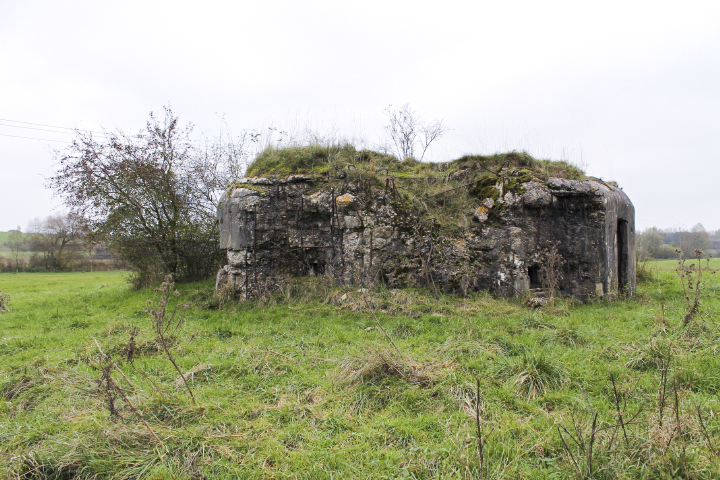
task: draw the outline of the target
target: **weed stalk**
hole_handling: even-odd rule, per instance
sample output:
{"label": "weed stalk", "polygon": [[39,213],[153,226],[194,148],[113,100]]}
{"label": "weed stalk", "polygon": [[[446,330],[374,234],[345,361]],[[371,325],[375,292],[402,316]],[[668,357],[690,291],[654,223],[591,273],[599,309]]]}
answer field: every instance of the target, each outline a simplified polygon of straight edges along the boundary
{"label": "weed stalk", "polygon": [[[184,317],[177,315],[178,303],[169,315],[167,309],[171,295],[179,296],[179,292],[171,290],[174,286],[171,276],[167,276],[161,286],[155,291],[161,294],[159,302],[158,308],[152,309],[148,307],[146,310],[153,318],[153,328],[157,338],[158,343],[160,344],[169,360],[180,375],[194,405],[198,405],[193,392],[185,375],[180,368],[170,349],[168,333],[172,329],[177,330],[184,321]],[[183,304],[183,311],[188,309],[190,304]],[[149,306],[153,302],[148,302]]]}
{"label": "weed stalk", "polygon": [[[677,249],[676,252],[678,256],[678,264],[676,271],[680,279],[684,296],[687,304],[687,312],[684,318],[683,325],[686,326],[693,320],[700,310],[702,297],[706,295],[705,286],[704,270],[709,270],[710,255],[706,257],[706,268],[702,267],[703,251],[696,248],[694,252],[697,264],[693,263],[687,264],[681,250]],[[716,270],[710,270],[710,274],[714,274]]]}
{"label": "weed stalk", "polygon": [[485,453],[484,449],[486,440],[484,434],[481,415],[482,405],[482,400],[480,386],[480,380],[476,378],[476,392],[474,405],[475,409],[476,430],[478,446],[478,454],[481,479],[486,477]]}
{"label": "weed stalk", "polygon": [[[103,375],[102,379],[105,381],[106,389],[108,396],[119,393],[124,402],[127,404],[145,426],[153,437],[163,448],[167,452],[169,451],[165,445],[156,434],[154,430],[147,421],[142,413],[133,403],[127,395],[124,389],[117,384],[110,373],[110,366],[118,371],[132,389],[133,385],[114,360],[107,354],[102,349],[98,341],[94,337],[93,339],[100,353],[108,364],[103,367]],[[114,399],[109,405],[111,415],[113,414],[114,406]]]}
{"label": "weed stalk", "polygon": [[612,372],[610,376],[613,388],[614,400],[618,417],[618,422],[623,431],[626,447],[629,443],[624,421],[623,418],[623,413],[620,404],[620,398],[616,386],[615,377]]}

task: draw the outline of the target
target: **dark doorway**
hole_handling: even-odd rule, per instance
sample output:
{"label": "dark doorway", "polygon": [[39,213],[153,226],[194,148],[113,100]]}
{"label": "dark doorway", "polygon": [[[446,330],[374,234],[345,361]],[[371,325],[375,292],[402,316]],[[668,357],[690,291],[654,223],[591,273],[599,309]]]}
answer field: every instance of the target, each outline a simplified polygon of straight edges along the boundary
{"label": "dark doorway", "polygon": [[541,288],[540,269],[539,265],[533,265],[528,268],[528,276],[530,284],[529,288],[534,289]]}
{"label": "dark doorway", "polygon": [[618,269],[617,273],[618,279],[618,294],[624,294],[627,292],[628,280],[628,222],[619,218],[617,225],[617,263]]}

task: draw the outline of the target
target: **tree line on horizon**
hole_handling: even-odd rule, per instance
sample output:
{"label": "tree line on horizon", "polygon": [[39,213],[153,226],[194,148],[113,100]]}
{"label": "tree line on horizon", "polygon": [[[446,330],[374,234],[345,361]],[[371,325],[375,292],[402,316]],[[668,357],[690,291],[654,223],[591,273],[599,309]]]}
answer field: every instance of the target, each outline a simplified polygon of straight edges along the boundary
{"label": "tree line on horizon", "polygon": [[703,252],[703,256],[717,256],[720,251],[720,230],[712,231],[707,231],[702,224],[698,223],[689,230],[674,228],[661,229],[656,227],[650,227],[638,233],[636,241],[639,259],[676,259],[680,253],[685,259],[696,258],[696,250]]}
{"label": "tree line on horizon", "polygon": [[24,232],[20,227],[4,233],[0,247],[0,272],[21,272],[103,270],[123,268],[123,261],[109,249],[103,242],[93,238],[81,218],[68,214],[55,214],[42,219],[36,218],[30,222]]}

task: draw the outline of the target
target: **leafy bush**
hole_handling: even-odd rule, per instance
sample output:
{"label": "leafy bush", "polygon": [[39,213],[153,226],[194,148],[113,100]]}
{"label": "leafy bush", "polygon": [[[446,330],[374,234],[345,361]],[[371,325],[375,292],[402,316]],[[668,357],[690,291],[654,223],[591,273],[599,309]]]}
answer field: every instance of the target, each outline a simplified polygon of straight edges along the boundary
{"label": "leafy bush", "polygon": [[172,274],[179,280],[197,280],[213,275],[219,266],[222,254],[217,247],[219,235],[216,208],[219,197],[229,181],[228,176],[237,170],[232,164],[234,157],[217,149],[209,153],[197,150],[190,138],[191,127],[182,127],[170,109],[165,108],[165,119],[157,119],[151,114],[146,130],[138,135],[132,136],[121,133],[111,134],[100,142],[90,135],[77,131],[77,138],[66,150],[59,152],[59,168],[49,180],[49,184],[61,196],[75,218],[84,218],[92,235],[104,240],[127,261],[135,273],[133,280],[136,286],[144,286],[159,280],[166,274]]}

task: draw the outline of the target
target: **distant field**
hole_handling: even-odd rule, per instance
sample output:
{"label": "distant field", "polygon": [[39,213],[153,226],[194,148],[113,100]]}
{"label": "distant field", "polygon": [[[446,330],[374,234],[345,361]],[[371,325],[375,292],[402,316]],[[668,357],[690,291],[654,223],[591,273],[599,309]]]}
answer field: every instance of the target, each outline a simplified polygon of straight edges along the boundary
{"label": "distant field", "polygon": [[[720,478],[720,422],[719,275],[709,275],[701,316],[683,326],[686,306],[672,262],[656,262],[655,279],[640,285],[638,295],[630,300],[578,304],[566,299],[537,311],[523,306],[522,301],[477,294],[464,298],[435,295],[428,291],[329,286],[322,278],[300,280],[281,294],[257,301],[219,306],[212,280],[180,286],[180,302],[192,301],[184,325],[170,331],[170,348],[198,400],[195,405],[155,336],[145,307],[158,308],[157,295],[152,289],[131,291],[124,272],[45,274],[0,274],[0,290],[10,295],[10,312],[0,313],[0,475],[9,478],[74,478],[431,479]],[[94,340],[116,361],[127,380],[101,356]]]}
{"label": "distant field", "polygon": [[[15,257],[10,248],[0,246],[0,258],[3,258],[7,261],[14,261]],[[29,252],[21,251],[18,255],[18,259],[28,259],[32,258],[33,252]]]}
{"label": "distant field", "polygon": [[[4,232],[0,232],[0,246],[9,241],[10,233],[11,232],[8,231]],[[28,235],[25,233],[23,233],[23,235]]]}
{"label": "distant field", "polygon": [[[14,257],[10,248],[10,247],[5,245],[9,240],[10,232],[0,232],[0,257],[6,258],[7,260],[14,259]],[[32,252],[26,252],[22,251],[24,252],[19,252],[19,259],[28,259],[32,257]]]}
{"label": "distant field", "polygon": [[[4,259],[7,263],[14,262],[15,257],[10,247],[10,246],[4,244],[9,241],[10,232],[0,232],[0,262]],[[35,255],[39,253],[30,251],[20,251],[18,257],[21,260],[30,260]],[[111,261],[105,260],[96,260],[95,264],[104,268],[111,268],[102,264],[112,263]],[[86,262],[89,260],[85,256]],[[28,236],[31,234],[23,234]]]}
{"label": "distant field", "polygon": [[[648,262],[648,266],[659,271],[674,271],[678,266],[678,260],[674,259],[667,259],[665,260],[652,260]],[[709,264],[710,268],[715,269],[720,269],[720,258],[711,258]],[[697,259],[690,259],[685,261],[688,263],[693,263],[697,264]],[[705,268],[708,264],[706,260],[703,260],[699,263]]]}
{"label": "distant field", "polygon": [[1,232],[0,230],[0,246],[8,241],[9,241],[10,232],[6,231],[7,232]]}

